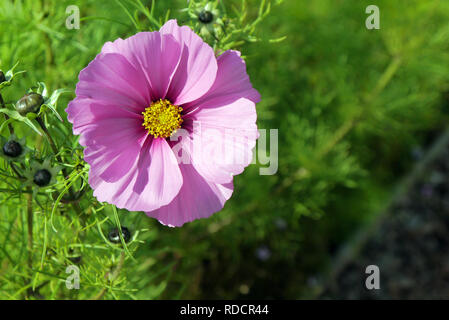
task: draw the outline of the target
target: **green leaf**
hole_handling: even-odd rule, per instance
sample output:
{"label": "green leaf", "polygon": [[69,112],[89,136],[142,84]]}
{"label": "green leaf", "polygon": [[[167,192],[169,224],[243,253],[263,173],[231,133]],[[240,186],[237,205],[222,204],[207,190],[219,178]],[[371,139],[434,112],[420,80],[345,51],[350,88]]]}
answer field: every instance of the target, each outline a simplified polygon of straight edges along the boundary
{"label": "green leaf", "polygon": [[56,106],[58,100],[61,95],[62,94],[71,92],[70,90],[62,88],[63,89],[59,89],[55,90],[45,103],[45,104],[56,116],[62,123],[63,120],[62,118],[57,111]]}
{"label": "green leaf", "polygon": [[25,117],[29,119],[29,120],[33,120],[37,118],[38,116],[36,113],[30,112],[28,113],[27,113]]}
{"label": "green leaf", "polygon": [[42,134],[39,130],[29,118],[21,116],[17,111],[8,109],[6,108],[1,108],[0,110],[0,114],[1,113],[8,115],[9,117],[21,122],[25,123],[27,125],[40,135],[42,135]]}
{"label": "green leaf", "polygon": [[47,92],[48,92],[47,88],[44,82],[38,82],[38,88],[37,93],[41,94],[44,98],[45,97],[47,96]]}
{"label": "green leaf", "polygon": [[10,86],[14,77],[19,74],[23,73],[26,71],[21,71],[14,73],[14,69],[16,68],[19,63],[18,61],[11,69],[6,72],[5,77],[6,80],[4,82],[0,83],[0,90],[4,88],[5,87]]}

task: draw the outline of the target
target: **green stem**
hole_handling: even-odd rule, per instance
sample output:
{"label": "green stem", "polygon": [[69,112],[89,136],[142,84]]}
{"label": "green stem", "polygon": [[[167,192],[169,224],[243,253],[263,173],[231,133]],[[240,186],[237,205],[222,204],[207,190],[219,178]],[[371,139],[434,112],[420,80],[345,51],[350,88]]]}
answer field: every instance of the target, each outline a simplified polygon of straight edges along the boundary
{"label": "green stem", "polygon": [[[111,285],[113,281],[116,280],[120,273],[120,272],[124,265],[125,257],[125,253],[123,250],[121,253],[119,262],[117,266],[111,275],[110,281]],[[96,296],[91,299],[92,300],[99,300],[103,298],[106,293],[108,288],[103,288]]]}
{"label": "green stem", "polygon": [[58,149],[45,124],[41,117],[37,117],[36,120],[42,129],[50,145],[50,146],[55,154],[58,161],[61,162],[62,162],[62,160],[60,156],[58,154]]}
{"label": "green stem", "polygon": [[[8,128],[11,135],[15,134],[14,133],[14,130],[11,124],[12,123],[8,123]],[[0,93],[0,104],[2,108],[5,108],[5,104],[2,96]],[[4,117],[7,122],[9,120],[9,116],[5,114],[4,113]]]}
{"label": "green stem", "polygon": [[31,271],[33,268],[33,219],[32,200],[32,196],[30,188],[28,186],[27,191],[27,221],[27,225],[28,243],[27,241],[28,249],[28,266]]}
{"label": "green stem", "polygon": [[16,175],[17,175],[20,180],[26,180],[19,172],[17,169],[16,165],[15,164],[11,162],[10,164],[12,169]]}
{"label": "green stem", "polygon": [[[41,117],[37,117],[36,120],[42,129],[44,133],[44,134],[48,141],[53,151],[58,162],[63,163],[62,159],[58,153],[59,153],[58,149],[45,124]],[[83,212],[77,201],[75,201],[71,203],[76,212],[80,215],[83,215]],[[71,199],[75,199],[75,194],[72,187],[70,187],[68,191]],[[68,175],[66,168],[63,167],[62,170],[64,177],[64,179],[67,179]]]}

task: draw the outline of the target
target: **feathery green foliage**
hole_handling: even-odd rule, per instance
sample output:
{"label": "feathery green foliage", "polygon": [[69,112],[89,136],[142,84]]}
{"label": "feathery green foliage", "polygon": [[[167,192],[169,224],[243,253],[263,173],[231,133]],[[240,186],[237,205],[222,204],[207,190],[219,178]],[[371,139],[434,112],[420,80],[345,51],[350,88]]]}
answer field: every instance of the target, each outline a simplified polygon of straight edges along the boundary
{"label": "feathery green foliage", "polygon": [[[1,107],[0,135],[7,139],[13,130],[18,139],[25,138],[29,152],[23,161],[0,159],[0,299],[81,299],[236,298],[241,296],[260,298],[288,298],[311,297],[317,289],[310,280],[326,267],[331,249],[346,239],[360,225],[369,221],[382,206],[394,184],[412,163],[410,152],[427,137],[447,124],[447,92],[449,88],[449,4],[443,1],[377,1],[381,14],[381,30],[366,30],[365,25],[367,1],[284,1],[239,0],[211,2],[200,0],[149,1],[133,0],[99,1],[88,0],[64,1],[7,0],[0,3],[0,68],[5,72],[17,64],[11,84],[0,86],[4,103]],[[189,25],[217,50],[237,49],[242,50],[253,85],[263,94],[258,107],[258,126],[263,129],[279,128],[279,172],[272,176],[260,176],[260,164],[250,166],[241,176],[236,177],[234,194],[223,211],[206,220],[196,221],[175,229],[166,227],[138,212],[128,212],[96,201],[88,185],[88,166],[83,160],[82,151],[63,110],[73,97],[78,74],[100,50],[104,42],[127,37],[139,31],[156,30],[169,18],[177,18],[179,23]],[[13,111],[18,100],[30,90],[41,93],[47,100],[37,113],[21,116]],[[59,170],[54,184],[36,189],[28,176],[47,160],[48,166]],[[73,3],[81,9],[81,26],[79,30],[65,28],[66,8]],[[66,288],[66,268],[71,265],[80,267],[80,290]],[[126,226],[132,233],[130,242],[111,243],[108,239],[109,230]],[[211,25],[199,21],[199,14],[206,9],[215,14]]]}

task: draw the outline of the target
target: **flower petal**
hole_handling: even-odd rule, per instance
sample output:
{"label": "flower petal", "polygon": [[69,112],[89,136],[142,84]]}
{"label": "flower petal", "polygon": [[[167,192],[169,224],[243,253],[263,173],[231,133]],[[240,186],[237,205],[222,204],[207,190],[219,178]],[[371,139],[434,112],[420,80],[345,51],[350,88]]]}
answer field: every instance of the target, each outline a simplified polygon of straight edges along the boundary
{"label": "flower petal", "polygon": [[210,89],[214,82],[218,69],[216,60],[213,49],[206,43],[187,26],[178,27],[176,20],[168,20],[160,30],[161,34],[168,34],[173,35],[176,40],[182,45],[181,59],[172,80],[167,96],[174,104],[181,105],[197,99],[204,95]]}
{"label": "flower petal", "polygon": [[106,120],[97,121],[98,126],[94,129],[85,132],[81,135],[80,144],[85,145],[84,156],[84,160],[90,164],[92,173],[100,177],[107,182],[114,182],[120,179],[130,171],[141,151],[145,136],[145,132],[139,126],[140,121],[136,123],[134,119],[128,119],[110,118]]}
{"label": "flower petal", "polygon": [[181,58],[181,44],[170,34],[164,35],[158,32],[141,32],[124,40],[120,39],[105,44],[102,49],[102,53],[118,53],[124,56],[137,69],[143,70],[146,77],[146,84],[151,91],[151,100],[163,99],[165,98],[174,73],[177,68]]}
{"label": "flower petal", "polygon": [[115,126],[115,122],[123,121],[133,125],[134,128],[139,128],[140,133],[144,133],[146,131],[141,127],[143,116],[127,109],[97,101],[90,98],[80,98],[78,97],[70,102],[66,111],[68,114],[68,119],[73,125],[73,131],[76,135],[95,129],[99,127],[107,129],[108,127],[111,131],[116,132]]}
{"label": "flower petal", "polygon": [[[130,170],[135,158],[139,154],[141,146],[140,140],[144,137],[146,133],[142,126],[142,115],[138,113],[143,98],[139,89],[140,81],[138,77],[139,73],[122,56],[115,54],[108,54],[97,58],[85,69],[80,74],[80,81],[77,86],[77,97],[70,102],[66,110],[68,114],[68,120],[73,123],[73,134],[81,134],[80,144],[87,147],[84,151],[85,159],[95,170],[96,174],[111,182],[117,180]],[[125,88],[127,92],[111,87],[111,83]],[[127,76],[127,80],[122,79]]]}
{"label": "flower petal", "polygon": [[157,209],[165,205],[169,204],[178,193],[183,183],[183,178],[179,167],[173,153],[165,139],[153,139],[149,136],[145,141],[140,153],[133,165],[131,170],[120,179],[114,182],[110,183],[95,173],[95,169],[91,168],[89,175],[89,182],[94,190],[94,194],[100,202],[107,202],[115,205],[121,208],[125,208],[131,211],[149,211]]}
{"label": "flower petal", "polygon": [[192,156],[193,164],[200,174],[209,181],[219,183],[226,183],[231,181],[233,176],[241,173],[252,160],[252,150],[255,146],[258,135],[256,121],[257,117],[255,105],[260,99],[260,95],[252,86],[246,71],[246,67],[238,52],[234,51],[227,51],[218,58],[218,72],[214,84],[208,93],[201,98],[189,104],[185,108],[192,110],[186,117],[186,125],[197,129],[192,129],[192,138],[188,149]]}
{"label": "flower petal", "polygon": [[191,155],[193,164],[198,171],[206,180],[217,183],[226,183],[231,181],[234,175],[242,173],[245,167],[251,163],[253,156],[253,149],[255,146],[258,135],[256,123],[256,113],[254,103],[247,99],[243,98],[234,102],[229,105],[215,108],[201,108],[192,115],[189,116],[189,121],[194,121],[190,144],[186,149]]}
{"label": "flower petal", "polygon": [[145,213],[149,216],[157,219],[162,223],[166,225],[179,227],[188,222],[201,218],[206,218],[210,216],[214,213],[221,210],[226,202],[231,196],[233,191],[233,187],[232,183],[223,185],[207,182],[195,169],[192,165],[180,164],[182,174],[184,178],[184,182],[178,194],[171,203],[156,210]]}
{"label": "flower petal", "polygon": [[[95,59],[84,69],[80,72],[79,79],[76,89],[76,95],[80,98],[89,98],[105,105],[109,105],[129,110],[139,114],[151,101],[148,89],[145,84],[145,77],[142,71],[132,66],[124,56],[114,53],[112,54],[103,54]],[[66,112],[71,112],[69,108]]]}
{"label": "flower petal", "polygon": [[186,110],[198,107],[204,108],[222,106],[229,104],[241,98],[245,98],[257,104],[260,100],[260,94],[253,88],[246,70],[246,66],[245,62],[240,56],[240,52],[231,50],[228,50],[222,54],[217,58],[218,68],[217,76],[211,89],[203,96],[199,99],[190,103],[183,108]]}

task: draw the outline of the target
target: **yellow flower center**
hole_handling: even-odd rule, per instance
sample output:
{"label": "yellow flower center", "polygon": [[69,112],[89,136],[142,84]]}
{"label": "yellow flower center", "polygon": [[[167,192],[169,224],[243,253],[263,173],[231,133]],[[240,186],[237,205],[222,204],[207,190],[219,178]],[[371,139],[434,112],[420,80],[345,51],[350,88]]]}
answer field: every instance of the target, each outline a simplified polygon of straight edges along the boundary
{"label": "yellow flower center", "polygon": [[163,100],[161,99],[151,103],[150,107],[148,107],[142,113],[144,117],[144,121],[142,125],[147,129],[149,134],[151,134],[156,138],[160,137],[167,138],[171,136],[177,129],[181,128],[182,121],[181,114],[182,108],[178,106],[172,104],[169,100],[165,99]]}

